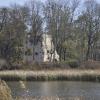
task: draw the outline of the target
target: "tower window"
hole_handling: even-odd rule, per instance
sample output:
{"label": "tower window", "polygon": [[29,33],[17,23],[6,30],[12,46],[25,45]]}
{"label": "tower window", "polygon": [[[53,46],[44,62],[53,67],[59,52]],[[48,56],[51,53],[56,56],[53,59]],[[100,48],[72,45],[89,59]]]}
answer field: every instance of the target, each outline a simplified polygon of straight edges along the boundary
{"label": "tower window", "polygon": [[49,50],[47,50],[47,53],[49,53]]}
{"label": "tower window", "polygon": [[35,51],[35,55],[38,55],[37,51],[36,53]]}

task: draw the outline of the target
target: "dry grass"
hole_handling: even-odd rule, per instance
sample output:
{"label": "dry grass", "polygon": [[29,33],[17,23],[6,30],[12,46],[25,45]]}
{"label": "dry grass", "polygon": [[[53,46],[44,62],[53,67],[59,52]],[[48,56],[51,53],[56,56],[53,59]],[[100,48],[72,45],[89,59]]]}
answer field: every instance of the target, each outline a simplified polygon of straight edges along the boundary
{"label": "dry grass", "polygon": [[89,60],[85,62],[80,65],[80,68],[87,69],[100,69],[100,61]]}
{"label": "dry grass", "polygon": [[59,80],[64,80],[79,81],[100,81],[100,70],[78,70],[72,69],[74,70],[53,70],[55,71],[48,70],[44,71],[46,70],[42,71],[44,70],[40,71],[24,71],[22,70],[18,71],[20,70],[16,71],[18,70],[14,71],[16,70],[12,71],[0,71],[0,78],[4,80],[7,80],[14,81],[12,80],[17,81],[21,80],[23,81],[27,80],[32,81],[44,81]]}
{"label": "dry grass", "polygon": [[80,97],[19,97],[14,100],[86,100],[84,98]]}
{"label": "dry grass", "polygon": [[11,94],[11,90],[10,89],[5,82],[0,80],[0,100],[13,100]]}

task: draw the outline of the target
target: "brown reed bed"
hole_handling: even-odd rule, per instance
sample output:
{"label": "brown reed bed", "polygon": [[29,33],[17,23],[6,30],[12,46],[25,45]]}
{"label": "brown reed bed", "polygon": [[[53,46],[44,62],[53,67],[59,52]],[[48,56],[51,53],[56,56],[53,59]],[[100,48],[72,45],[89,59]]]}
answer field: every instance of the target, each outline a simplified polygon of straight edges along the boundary
{"label": "brown reed bed", "polygon": [[13,100],[12,96],[11,95],[11,91],[7,84],[5,83],[7,82],[2,81],[1,79],[0,82],[0,100]]}
{"label": "brown reed bed", "polygon": [[0,78],[7,81],[21,81],[19,80],[26,81],[54,81],[58,80],[59,82],[59,80],[74,81],[92,81],[99,82],[100,80],[100,70],[79,70],[72,69],[68,70],[56,70],[52,71],[50,70],[34,71],[26,71],[20,70],[4,71],[0,71]]}
{"label": "brown reed bed", "polygon": [[85,100],[85,98],[81,97],[59,97],[55,96],[57,97],[16,97],[16,99],[14,100]]}

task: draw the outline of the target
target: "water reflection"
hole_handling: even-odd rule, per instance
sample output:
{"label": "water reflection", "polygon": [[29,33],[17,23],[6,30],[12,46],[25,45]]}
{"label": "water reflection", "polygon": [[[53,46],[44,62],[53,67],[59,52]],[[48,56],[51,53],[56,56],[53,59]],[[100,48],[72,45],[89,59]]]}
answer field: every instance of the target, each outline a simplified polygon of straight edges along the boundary
{"label": "water reflection", "polygon": [[[26,82],[26,88],[23,89],[23,87],[22,89],[19,82],[7,82],[8,84],[11,88],[13,96],[52,96],[67,97],[65,96],[70,97],[77,97],[86,98],[82,100],[100,100],[100,84],[98,83],[82,82],[68,82],[64,81],[66,82]],[[91,99],[88,98],[93,98]]]}

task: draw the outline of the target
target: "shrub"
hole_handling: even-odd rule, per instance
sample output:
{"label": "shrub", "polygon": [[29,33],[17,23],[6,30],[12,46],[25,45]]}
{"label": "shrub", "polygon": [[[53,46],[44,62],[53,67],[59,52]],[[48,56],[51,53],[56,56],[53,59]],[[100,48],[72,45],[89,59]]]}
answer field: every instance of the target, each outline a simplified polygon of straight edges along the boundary
{"label": "shrub", "polygon": [[25,55],[29,55],[27,56],[32,55],[32,53],[31,49],[27,49],[27,52],[26,50]]}
{"label": "shrub", "polygon": [[7,69],[8,69],[8,62],[7,64],[6,60],[2,59],[0,59],[0,70]]}
{"label": "shrub", "polygon": [[79,61],[75,60],[70,60],[66,62],[68,63],[67,64],[72,68],[76,68],[79,67],[80,63],[79,65]]}
{"label": "shrub", "polygon": [[100,67],[100,61],[88,60],[89,61],[84,61],[86,62],[82,63],[80,67],[82,68],[89,69],[99,69]]}

